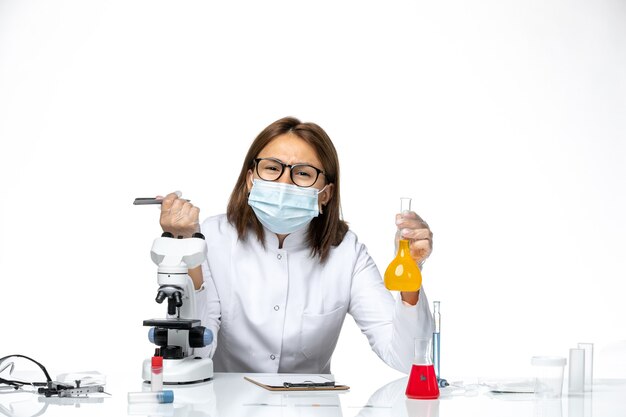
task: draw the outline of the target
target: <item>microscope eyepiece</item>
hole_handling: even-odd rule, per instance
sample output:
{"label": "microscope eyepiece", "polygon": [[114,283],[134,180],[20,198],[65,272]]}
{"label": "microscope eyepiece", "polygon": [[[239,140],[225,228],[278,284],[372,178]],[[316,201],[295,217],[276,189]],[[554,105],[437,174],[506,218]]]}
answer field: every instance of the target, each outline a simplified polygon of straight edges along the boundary
{"label": "microscope eyepiece", "polygon": [[178,291],[174,292],[172,295],[173,299],[174,298],[176,308],[177,307],[181,307],[183,304],[182,298],[182,294]]}
{"label": "microscope eyepiece", "polygon": [[155,299],[156,302],[160,304],[162,303],[167,296],[162,290],[159,290]]}

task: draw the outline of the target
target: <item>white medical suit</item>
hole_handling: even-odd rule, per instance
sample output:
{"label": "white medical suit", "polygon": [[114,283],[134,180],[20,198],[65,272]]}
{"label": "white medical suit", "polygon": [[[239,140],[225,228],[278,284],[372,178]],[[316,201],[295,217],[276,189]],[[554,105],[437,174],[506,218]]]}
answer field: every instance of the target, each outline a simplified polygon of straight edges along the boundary
{"label": "white medical suit", "polygon": [[335,348],[346,313],[351,314],[377,355],[390,366],[404,373],[410,372],[413,356],[414,336],[431,337],[433,329],[432,318],[426,296],[422,288],[417,306],[410,306],[395,298],[385,287],[378,269],[364,246],[350,230],[339,246],[331,248],[327,261],[322,265],[318,257],[312,258],[311,251],[306,242],[306,229],[287,235],[280,250],[277,236],[265,228],[265,248],[252,232],[244,242],[239,240],[235,229],[227,220],[225,214],[206,219],[200,227],[208,246],[208,259],[203,265],[204,288],[196,293],[199,314],[204,326],[212,330],[217,340],[208,348],[201,349],[199,353],[212,355],[216,372],[309,373],[330,373],[331,356]]}

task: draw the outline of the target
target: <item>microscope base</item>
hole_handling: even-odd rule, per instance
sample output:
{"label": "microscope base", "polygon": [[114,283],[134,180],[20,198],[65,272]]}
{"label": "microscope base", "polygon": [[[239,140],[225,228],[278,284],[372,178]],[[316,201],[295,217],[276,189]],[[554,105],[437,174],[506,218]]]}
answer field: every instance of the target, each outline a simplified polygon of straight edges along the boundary
{"label": "microscope base", "polygon": [[[172,385],[181,384],[189,384],[206,381],[213,378],[213,361],[209,358],[205,358],[188,357],[181,359],[163,359],[163,383]],[[144,360],[143,365],[142,376],[143,380],[149,383],[151,379],[151,358]]]}

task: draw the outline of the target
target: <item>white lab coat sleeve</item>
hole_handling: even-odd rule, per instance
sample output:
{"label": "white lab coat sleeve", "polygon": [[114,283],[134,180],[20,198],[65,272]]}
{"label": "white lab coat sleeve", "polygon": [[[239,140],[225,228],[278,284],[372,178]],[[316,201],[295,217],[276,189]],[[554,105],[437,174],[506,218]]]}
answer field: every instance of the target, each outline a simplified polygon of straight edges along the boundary
{"label": "white lab coat sleeve", "polygon": [[203,284],[201,288],[195,292],[196,300],[197,313],[202,322],[203,326],[212,331],[213,335],[213,341],[211,345],[203,348],[196,349],[195,353],[200,356],[212,358],[217,347],[219,330],[221,322],[221,307],[218,293],[207,263],[206,261],[202,263]]}
{"label": "white lab coat sleeve", "polygon": [[357,255],[354,267],[351,288],[351,298],[348,312],[352,315],[362,332],[367,338],[374,352],[388,365],[406,374],[410,371],[414,354],[414,337],[432,337],[434,325],[427,298],[422,287],[418,303],[414,306],[403,303],[399,297],[395,300],[391,293],[385,287],[381,275],[372,259],[363,245],[357,243]]}

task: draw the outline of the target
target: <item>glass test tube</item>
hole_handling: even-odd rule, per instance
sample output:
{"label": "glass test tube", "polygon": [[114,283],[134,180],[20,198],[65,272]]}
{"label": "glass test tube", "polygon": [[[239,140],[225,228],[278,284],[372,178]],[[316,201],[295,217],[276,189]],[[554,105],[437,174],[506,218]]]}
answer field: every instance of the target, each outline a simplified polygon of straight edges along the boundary
{"label": "glass test tube", "polygon": [[153,356],[151,362],[151,391],[158,392],[163,390],[163,357],[159,356]]}
{"label": "glass test tube", "polygon": [[167,403],[173,403],[174,399],[174,394],[172,390],[166,390],[162,391],[157,391],[135,392],[128,392],[128,404],[143,403],[158,403],[162,404]]}
{"label": "glass test tube", "polygon": [[441,318],[440,311],[440,301],[433,301],[433,316],[434,320],[435,328],[433,335],[433,362],[437,378],[441,378],[440,369],[440,322]]}
{"label": "glass test tube", "polygon": [[575,393],[580,393],[584,392],[585,376],[585,350],[578,348],[571,348],[569,353],[568,391],[570,394]]}
{"label": "glass test tube", "polygon": [[578,343],[578,349],[584,349],[585,352],[584,357],[584,391],[592,391],[593,379],[593,343]]}

